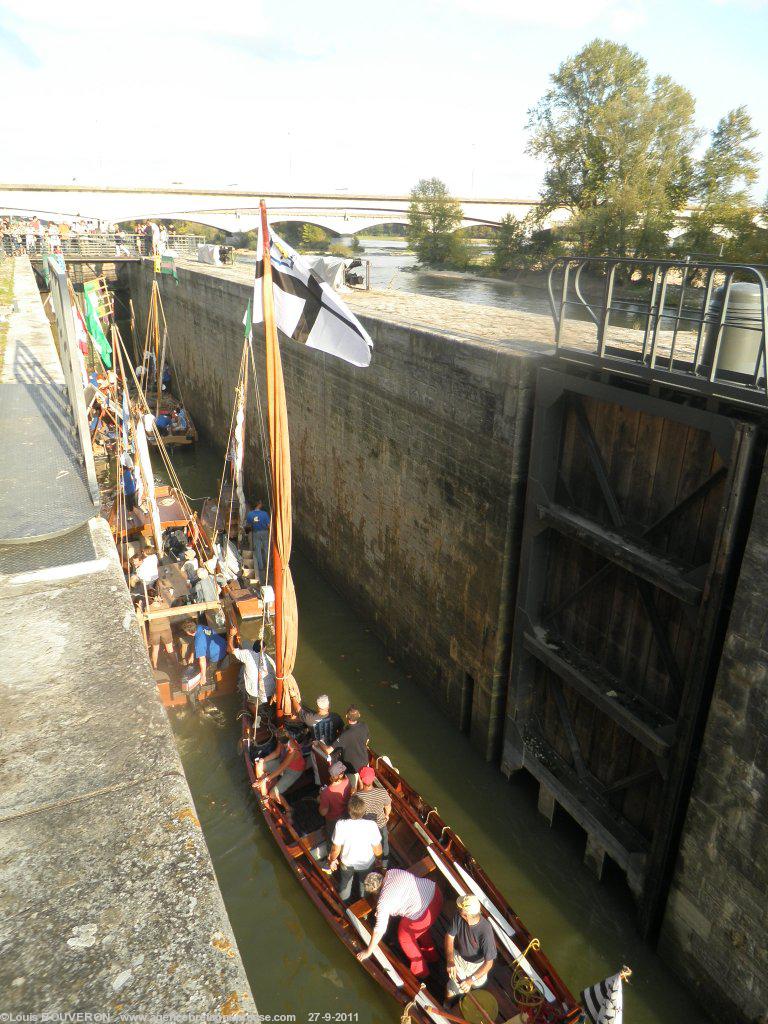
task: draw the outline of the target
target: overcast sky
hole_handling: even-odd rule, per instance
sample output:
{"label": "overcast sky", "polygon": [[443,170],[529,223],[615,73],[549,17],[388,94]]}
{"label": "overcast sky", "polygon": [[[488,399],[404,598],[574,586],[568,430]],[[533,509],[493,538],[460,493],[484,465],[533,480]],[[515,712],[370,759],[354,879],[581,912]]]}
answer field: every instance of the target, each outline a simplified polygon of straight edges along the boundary
{"label": "overcast sky", "polygon": [[[390,0],[386,3],[230,0],[213,3],[137,0],[118,6],[101,0],[0,0],[1,181],[28,182],[234,186],[251,189],[407,191],[420,177],[441,176],[455,194],[534,198],[541,178],[541,166],[525,155],[527,110],[538,100],[559,63],[597,35],[628,44],[648,60],[652,73],[669,73],[696,96],[699,126],[709,131],[726,110],[745,102],[761,132],[760,150],[768,153],[768,0],[465,0]],[[768,191],[768,159],[764,159],[759,197]]]}

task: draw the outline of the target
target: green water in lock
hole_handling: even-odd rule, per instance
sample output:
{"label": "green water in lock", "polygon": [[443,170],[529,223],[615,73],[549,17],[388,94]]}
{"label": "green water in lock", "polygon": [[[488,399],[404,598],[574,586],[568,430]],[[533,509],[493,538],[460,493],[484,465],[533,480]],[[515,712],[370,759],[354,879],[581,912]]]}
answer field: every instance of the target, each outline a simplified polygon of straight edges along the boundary
{"label": "green water in lock", "polygon": [[[396,663],[364,622],[298,551],[291,562],[298,596],[300,632],[295,674],[307,703],[325,691],[341,713],[351,702],[359,705],[370,728],[373,748],[389,755],[393,763],[456,830],[541,945],[573,994],[628,964],[633,968],[633,980],[624,990],[624,1024],[692,1024],[703,1017],[695,1002],[637,934],[632,901],[618,870],[606,869],[606,878],[599,884],[582,865],[584,834],[562,813],[551,830],[536,810],[536,785],[524,771],[507,781],[496,767],[486,764],[456,727],[440,712],[405,666]],[[360,1024],[399,1024],[399,1006],[373,983],[332,932],[302,890],[275,845],[249,790],[242,760],[236,752],[238,699],[222,698],[205,713],[169,711],[178,746],[228,912],[259,1011],[263,1014],[295,1013],[298,1023],[339,1019],[350,1012]],[[194,499],[218,492],[221,457],[202,443],[195,449],[174,453],[174,464],[188,494]]]}

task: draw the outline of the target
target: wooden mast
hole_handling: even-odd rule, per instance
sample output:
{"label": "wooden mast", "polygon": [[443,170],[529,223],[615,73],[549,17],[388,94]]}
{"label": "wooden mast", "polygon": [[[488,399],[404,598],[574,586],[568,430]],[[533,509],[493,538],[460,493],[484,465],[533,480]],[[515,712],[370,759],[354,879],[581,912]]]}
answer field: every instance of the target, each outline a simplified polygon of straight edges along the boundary
{"label": "wooden mast", "polygon": [[280,359],[279,344],[275,320],[272,274],[266,205],[263,199],[260,204],[262,235],[262,257],[263,261],[262,294],[267,373],[268,422],[270,435],[272,494],[272,546],[273,580],[275,599],[274,627],[275,633],[276,695],[277,719],[283,719],[284,662],[283,653],[283,567],[277,538],[279,502],[281,498],[278,465],[278,448],[276,404],[277,396],[275,366]]}

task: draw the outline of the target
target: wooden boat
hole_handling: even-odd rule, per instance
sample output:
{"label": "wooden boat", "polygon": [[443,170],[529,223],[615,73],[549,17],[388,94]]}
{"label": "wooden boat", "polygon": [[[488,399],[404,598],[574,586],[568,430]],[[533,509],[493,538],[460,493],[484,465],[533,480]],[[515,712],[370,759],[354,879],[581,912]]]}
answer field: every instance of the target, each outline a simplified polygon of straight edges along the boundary
{"label": "wooden boat", "polygon": [[[166,361],[171,357],[170,341],[156,274],[152,281],[144,345],[140,360],[142,399],[156,417],[162,414],[171,415],[174,409],[183,408],[187,423],[186,429],[182,430],[173,427],[161,437],[166,447],[188,446],[197,442],[198,432],[181,393],[177,398],[170,389],[164,390],[162,383],[165,369],[170,372],[170,363]],[[153,432],[148,439],[150,444],[157,446],[157,435]]]}
{"label": "wooden boat", "polygon": [[[370,763],[393,802],[389,823],[390,867],[404,868],[420,877],[429,876],[443,892],[443,910],[432,932],[438,949],[442,949],[444,932],[455,909],[456,897],[471,892],[478,896],[495,933],[498,956],[484,989],[494,997],[499,1012],[491,1018],[485,1009],[478,1018],[485,1024],[497,1021],[519,1024],[577,1024],[582,1010],[534,938],[452,828],[439,815],[386,759],[371,752]],[[255,797],[274,839],[300,884],[346,948],[355,955],[367,947],[376,913],[365,898],[346,905],[340,900],[333,879],[322,869],[328,851],[325,831],[315,805],[318,790],[310,767],[286,795],[293,817],[289,822],[277,805],[254,788]],[[463,1001],[448,1012],[441,1007],[447,978],[444,962],[434,965],[425,983],[414,976],[395,939],[385,938],[373,955],[362,963],[369,975],[404,1007],[408,1006],[412,1022],[466,1021],[462,1014]],[[248,710],[242,716],[242,745],[247,775],[253,786],[257,781],[253,755],[263,756],[271,748],[269,727],[254,736],[252,715]],[[305,733],[302,746],[309,756],[311,744]]]}
{"label": "wooden boat", "polygon": [[[479,897],[497,938],[498,955],[484,990],[494,996],[496,1010],[484,1009],[476,990],[466,995],[458,1009],[444,1010],[441,1004],[445,990],[444,965],[437,964],[424,983],[411,974],[410,963],[387,937],[362,965],[369,975],[403,1006],[402,1024],[452,1021],[461,1024],[576,1024],[582,1011],[544,954],[458,836],[385,759],[369,754],[379,782],[390,793],[392,808],[389,824],[390,864],[433,879],[444,894],[444,907],[436,929],[439,947],[457,895],[472,892]],[[318,790],[313,769],[307,769],[284,796],[291,810],[289,815],[270,797],[254,760],[271,752],[274,729],[269,722],[256,728],[253,708],[246,701],[241,717],[241,741],[247,775],[269,830],[295,876],[331,928],[352,954],[367,948],[374,917],[371,905],[363,898],[349,905],[340,900],[335,883],[321,865],[327,853],[325,830],[315,804]],[[273,303],[271,271],[272,245],[263,202],[260,239],[263,317],[266,353],[269,437],[272,480],[272,545],[275,587],[276,720],[294,734],[308,754],[311,746],[308,732],[292,718],[295,691],[291,687],[297,635],[296,612],[288,567],[291,533],[290,510],[290,466],[285,399]],[[327,783],[327,756],[315,750],[319,778]],[[368,339],[361,325],[355,321],[352,328],[362,340]],[[294,268],[290,254],[282,266]]]}
{"label": "wooden boat", "polygon": [[200,515],[200,521],[211,537],[222,530],[226,530],[230,539],[237,540],[240,533],[240,515],[237,501],[234,498],[234,489],[231,483],[224,483],[220,498],[206,497],[203,503]]}
{"label": "wooden boat", "polygon": [[[169,624],[175,651],[184,648],[191,658],[190,641],[180,635],[179,627],[188,622],[196,623],[202,615],[211,627],[225,635],[237,621],[237,606],[232,600],[226,580],[220,583],[219,552],[191,509],[173,468],[163,437],[158,437],[156,449],[162,457],[171,485],[156,486],[144,419],[149,406],[117,332],[113,327],[113,345],[119,368],[118,392],[124,397],[115,406],[120,412],[120,427],[115,436],[116,494],[108,519],[129,587],[136,602],[136,612],[147,646],[151,648],[152,625],[159,619]],[[183,686],[189,666],[179,660],[168,658],[166,671],[154,670],[161,700],[165,707],[185,706],[189,698]],[[196,699],[203,700],[215,693],[227,693],[236,690],[239,665],[224,658],[223,665],[212,670],[197,692]],[[148,555],[156,555],[158,576],[153,588],[164,601],[159,607],[150,603],[148,590],[136,578],[134,561]],[[128,453],[133,453],[127,465],[143,488],[143,500],[129,510],[124,491],[123,469]],[[201,583],[205,598],[196,589],[197,567],[208,569],[209,581]],[[127,374],[132,376],[137,397],[131,404],[127,397]],[[165,646],[166,641],[159,640],[155,646]]]}
{"label": "wooden boat", "polygon": [[[184,431],[172,427],[167,433],[162,435],[163,444],[167,447],[183,447],[195,444],[198,439],[198,432],[189,411],[185,409],[187,427]],[[158,414],[165,414],[170,416],[175,408],[181,404],[176,400],[172,394],[163,393],[157,406]],[[149,439],[149,443],[153,446],[157,444],[157,437],[153,434]]]}

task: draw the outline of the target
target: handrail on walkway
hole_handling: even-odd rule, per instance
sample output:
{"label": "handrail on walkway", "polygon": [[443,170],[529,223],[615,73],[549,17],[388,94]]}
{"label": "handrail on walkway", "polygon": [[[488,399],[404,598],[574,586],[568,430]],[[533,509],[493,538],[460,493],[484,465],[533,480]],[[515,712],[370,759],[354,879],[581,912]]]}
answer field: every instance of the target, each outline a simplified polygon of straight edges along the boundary
{"label": "handrail on walkway", "polygon": [[[124,232],[105,233],[101,232],[71,233],[65,237],[61,237],[53,244],[45,237],[36,237],[33,250],[26,253],[33,259],[39,259],[58,250],[65,258],[87,260],[136,259],[151,255],[151,240],[150,236]],[[172,236],[168,241],[167,254],[187,259],[196,259],[198,247],[206,242],[203,236],[185,234]],[[16,243],[21,251],[22,241],[27,241],[22,233]],[[5,255],[13,255],[13,252],[5,252]]]}
{"label": "handrail on walkway", "polygon": [[82,382],[81,364],[71,299],[66,271],[60,266],[57,259],[46,260],[50,293],[56,320],[59,350],[72,416],[80,443],[89,491],[96,508],[100,508],[101,498],[97,478]]}
{"label": "handrail on walkway", "polygon": [[548,290],[558,356],[604,369],[750,405],[768,406],[768,372],[766,366],[766,343],[768,336],[768,291],[765,267],[734,263],[594,257],[563,257],[554,262],[548,273]]}

